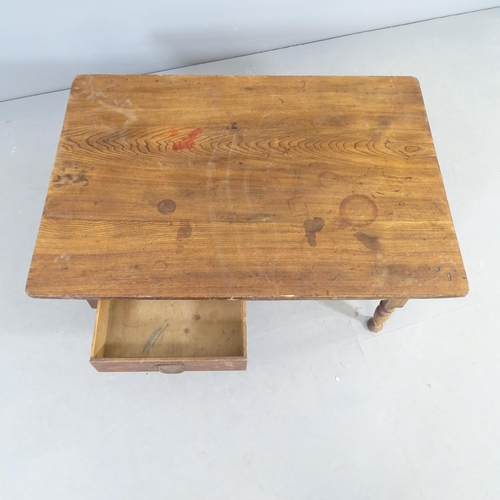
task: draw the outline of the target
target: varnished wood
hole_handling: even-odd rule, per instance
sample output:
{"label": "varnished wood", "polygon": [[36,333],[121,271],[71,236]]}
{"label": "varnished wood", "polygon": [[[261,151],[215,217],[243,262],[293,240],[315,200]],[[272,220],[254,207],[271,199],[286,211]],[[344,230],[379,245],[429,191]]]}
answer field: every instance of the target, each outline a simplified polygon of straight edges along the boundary
{"label": "varnished wood", "polygon": [[33,297],[194,299],[209,298],[245,298],[252,299],[321,298],[440,297],[465,295],[468,287],[418,82],[411,77],[301,77],[143,76],[89,75],[77,77],[73,84],[27,284],[27,292]]}
{"label": "varnished wood", "polygon": [[378,332],[382,330],[384,324],[389,318],[396,308],[400,308],[404,306],[408,300],[407,298],[393,298],[386,300],[382,300],[376,309],[373,317],[368,320],[367,326],[370,330],[374,332]]}
{"label": "varnished wood", "polygon": [[246,368],[247,359],[246,348],[246,319],[244,301],[229,301],[99,300],[90,361],[98,371],[159,371],[163,373],[179,373],[190,370],[242,370]]}

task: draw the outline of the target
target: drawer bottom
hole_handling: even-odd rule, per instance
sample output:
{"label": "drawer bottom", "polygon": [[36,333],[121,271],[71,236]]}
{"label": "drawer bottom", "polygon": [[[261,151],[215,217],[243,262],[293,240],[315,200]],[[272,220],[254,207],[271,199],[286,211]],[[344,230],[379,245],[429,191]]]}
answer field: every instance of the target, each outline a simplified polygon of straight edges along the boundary
{"label": "drawer bottom", "polygon": [[122,371],[159,371],[165,373],[179,373],[190,370],[245,370],[247,364],[246,341],[246,301],[204,300],[141,300],[113,299],[98,301],[95,327],[90,360],[91,364],[99,371],[117,372]]}

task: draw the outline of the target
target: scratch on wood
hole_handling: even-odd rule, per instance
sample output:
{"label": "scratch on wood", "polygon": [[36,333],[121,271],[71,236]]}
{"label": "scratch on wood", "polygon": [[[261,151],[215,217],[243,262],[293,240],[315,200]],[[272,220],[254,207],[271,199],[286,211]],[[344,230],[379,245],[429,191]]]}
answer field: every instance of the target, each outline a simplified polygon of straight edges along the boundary
{"label": "scratch on wood", "polygon": [[138,119],[136,114],[132,110],[124,108],[122,104],[131,105],[130,100],[126,99],[128,100],[124,102],[117,102],[115,106],[105,103],[99,100],[98,102],[100,106],[104,108],[118,113],[125,117],[126,119],[125,123],[122,125],[126,126],[137,121]]}
{"label": "scratch on wood", "polygon": [[291,214],[295,217],[309,217],[309,213],[307,205],[305,202],[301,193],[298,193],[297,189],[294,189],[294,193],[291,198],[287,199],[287,203]]}
{"label": "scratch on wood", "polygon": [[155,343],[159,340],[166,329],[169,325],[168,323],[167,325],[156,328],[150,336],[144,346],[142,353],[143,354],[147,355],[152,348],[154,347]]}
{"label": "scratch on wood", "polygon": [[226,129],[226,127],[224,127],[221,132],[220,137],[219,135],[218,141],[214,149],[214,154],[215,152],[218,148],[222,138]]}

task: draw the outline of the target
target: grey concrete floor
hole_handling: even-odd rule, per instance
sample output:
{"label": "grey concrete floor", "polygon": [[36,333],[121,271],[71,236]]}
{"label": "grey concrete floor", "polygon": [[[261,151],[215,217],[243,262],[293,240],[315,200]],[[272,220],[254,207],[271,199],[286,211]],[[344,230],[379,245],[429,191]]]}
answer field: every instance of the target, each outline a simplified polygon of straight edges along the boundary
{"label": "grey concrete floor", "polygon": [[413,301],[397,311],[380,334],[369,333],[363,324],[376,302],[248,302],[248,368],[247,372],[187,373],[176,377],[157,374],[99,374],[88,362],[95,313],[83,302],[32,299],[25,296],[24,287],[69,92],[59,92],[0,104],[0,472],[0,499],[141,499],[145,498],[260,499],[498,499],[500,490],[500,397],[500,336],[497,313],[500,301],[500,234],[497,214],[500,210],[500,165],[497,151],[500,140],[500,8],[187,68],[177,73],[371,75],[414,75],[420,80],[471,289],[467,298]]}

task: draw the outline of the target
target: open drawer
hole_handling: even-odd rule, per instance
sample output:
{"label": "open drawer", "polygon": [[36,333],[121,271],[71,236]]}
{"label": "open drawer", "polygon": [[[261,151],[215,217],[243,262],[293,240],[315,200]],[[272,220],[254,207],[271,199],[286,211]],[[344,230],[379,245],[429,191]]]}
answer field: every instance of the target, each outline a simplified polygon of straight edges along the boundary
{"label": "open drawer", "polygon": [[245,370],[247,364],[246,341],[246,314],[245,301],[235,300],[141,300],[114,299],[98,301],[97,312],[90,362],[98,371],[159,371],[165,373],[179,373],[190,370]]}

